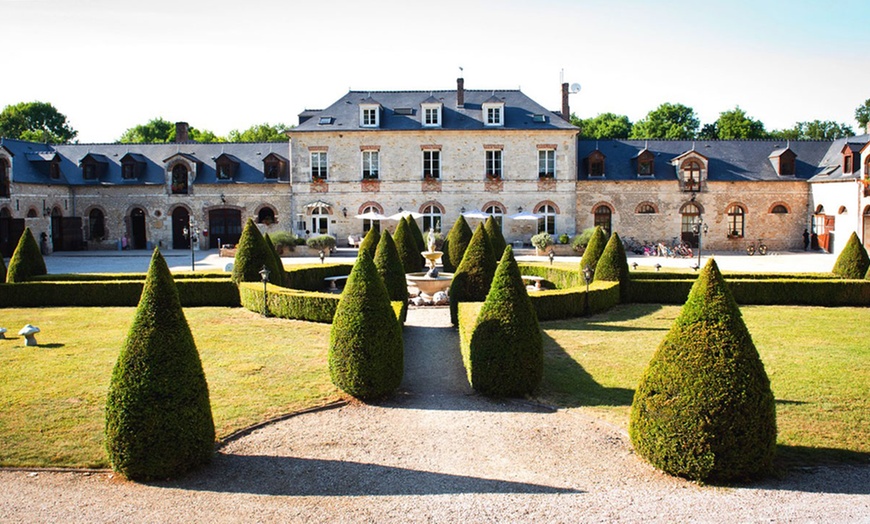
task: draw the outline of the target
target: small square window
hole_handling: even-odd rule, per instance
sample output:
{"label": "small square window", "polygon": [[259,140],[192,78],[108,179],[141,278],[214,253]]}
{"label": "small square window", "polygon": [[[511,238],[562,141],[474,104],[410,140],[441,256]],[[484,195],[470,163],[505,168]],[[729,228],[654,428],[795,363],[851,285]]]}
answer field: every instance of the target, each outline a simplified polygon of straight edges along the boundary
{"label": "small square window", "polygon": [[320,117],[318,123],[318,125],[331,125],[333,122],[333,118],[331,117]]}

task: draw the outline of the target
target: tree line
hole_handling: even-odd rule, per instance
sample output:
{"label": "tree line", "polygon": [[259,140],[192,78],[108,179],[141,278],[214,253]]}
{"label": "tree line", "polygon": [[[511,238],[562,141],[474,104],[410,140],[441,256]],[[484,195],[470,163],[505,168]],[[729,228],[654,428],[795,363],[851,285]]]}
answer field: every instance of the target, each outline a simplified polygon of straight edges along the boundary
{"label": "tree line", "polygon": [[[580,128],[579,138],[592,139],[692,139],[714,140],[759,139],[828,140],[856,135],[850,125],[827,120],[802,121],[787,129],[767,131],[762,122],[749,116],[739,106],[721,113],[715,122],[702,125],[693,108],[677,103],[664,103],[633,124],[627,116],[604,112],[592,118],[582,119],[571,113],[570,122]],[[7,105],[0,115],[0,136],[10,138],[55,144],[72,142],[79,133],[69,125],[66,116],[49,103],[35,101]],[[288,140],[285,133],[293,127],[282,123],[274,124],[262,123],[243,130],[232,130],[225,136],[220,136],[209,130],[189,127],[189,139],[199,142],[274,142]],[[166,143],[175,141],[175,124],[160,117],[125,130],[116,141],[120,143]],[[870,120],[870,98],[855,109],[855,118],[861,127],[862,134]]]}

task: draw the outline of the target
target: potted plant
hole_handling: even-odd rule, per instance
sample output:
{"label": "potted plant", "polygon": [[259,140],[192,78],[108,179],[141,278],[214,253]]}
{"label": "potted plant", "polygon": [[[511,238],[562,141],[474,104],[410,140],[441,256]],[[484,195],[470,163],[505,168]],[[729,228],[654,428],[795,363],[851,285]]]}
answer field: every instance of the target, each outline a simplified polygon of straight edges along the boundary
{"label": "potted plant", "polygon": [[554,241],[552,237],[549,233],[543,232],[535,235],[531,237],[531,241],[532,245],[536,248],[536,255],[541,255],[545,254],[550,251],[552,245],[554,245]]}

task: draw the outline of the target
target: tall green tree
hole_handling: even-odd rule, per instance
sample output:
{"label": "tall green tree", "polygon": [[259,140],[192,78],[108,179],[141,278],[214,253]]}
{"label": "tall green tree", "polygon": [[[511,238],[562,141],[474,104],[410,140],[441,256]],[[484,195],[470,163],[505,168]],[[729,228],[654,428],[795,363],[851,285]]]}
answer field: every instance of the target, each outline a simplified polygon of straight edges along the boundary
{"label": "tall green tree", "polygon": [[[124,132],[118,140],[121,143],[167,143],[174,142],[176,138],[176,128],[175,124],[166,120],[161,117],[157,117],[144,124],[138,125],[128,129]],[[199,130],[193,127],[188,127],[189,139],[198,142],[225,142],[225,139],[208,130]]]}
{"label": "tall green tree", "polygon": [[422,265],[422,256],[417,243],[411,231],[411,227],[408,223],[408,220],[414,220],[409,217],[403,217],[398,223],[393,236],[397,251],[405,273],[410,273],[419,272]]}
{"label": "tall green tree", "polygon": [[183,312],[176,287],[165,261],[159,251],[155,249],[134,319],[113,370],[106,405],[106,447],[112,468],[129,479],[138,480],[162,479],[179,475],[195,467],[209,462],[214,452],[215,431],[210,404],[208,386],[196,345]]}
{"label": "tall green tree", "polygon": [[573,113],[571,116],[571,124],[580,127],[579,138],[584,139],[613,139],[628,138],[631,134],[632,124],[627,116],[607,112],[588,119],[582,119],[578,118]]}
{"label": "tall green tree", "polygon": [[50,103],[36,101],[32,102],[23,102],[13,105],[7,105],[0,114],[0,137],[4,137],[39,142],[55,144],[67,143],[73,140],[78,134],[69,124],[66,116],[61,113]]}
{"label": "tall green tree", "polygon": [[635,123],[631,130],[630,139],[681,139],[685,140],[695,138],[699,128],[700,122],[693,109],[682,104],[663,103],[659,107],[652,111],[643,119]]}
{"label": "tall green tree", "polygon": [[389,231],[385,231],[380,237],[376,250],[374,261],[377,271],[383,279],[391,301],[407,301],[408,297],[408,288],[403,266],[394,242]]}
{"label": "tall green tree", "polygon": [[778,139],[805,140],[831,140],[854,136],[854,132],[850,126],[832,121],[825,121],[815,120],[810,122],[797,122],[794,127],[783,130],[776,130],[771,133],[771,138]]}
{"label": "tall green tree", "polygon": [[748,139],[762,139],[768,136],[763,123],[748,116],[745,111],[738,106],[731,110],[721,112],[716,123],[717,136],[715,138],[723,140]]}
{"label": "tall green tree", "polygon": [[289,140],[285,133],[294,127],[280,123],[273,125],[266,123],[254,125],[247,129],[242,131],[235,129],[230,131],[227,138],[228,142],[286,142]]}
{"label": "tall green tree", "polygon": [[855,113],[855,118],[861,127],[860,133],[866,132],[868,123],[870,123],[870,97],[865,102],[856,108]]}
{"label": "tall green tree", "polygon": [[507,244],[503,236],[501,229],[501,224],[493,216],[489,216],[485,222],[484,225],[493,249],[493,254],[496,259],[500,260]]}

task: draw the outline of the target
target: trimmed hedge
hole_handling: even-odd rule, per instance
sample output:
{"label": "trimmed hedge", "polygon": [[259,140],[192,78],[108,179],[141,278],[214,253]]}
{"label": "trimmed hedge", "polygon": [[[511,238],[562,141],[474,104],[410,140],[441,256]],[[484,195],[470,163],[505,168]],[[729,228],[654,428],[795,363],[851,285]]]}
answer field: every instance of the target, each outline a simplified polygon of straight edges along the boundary
{"label": "trimmed hedge", "polygon": [[375,228],[372,226],[363,238],[359,246],[358,253],[362,253],[364,252],[368,253],[371,258],[375,257],[377,247],[380,241],[381,233]]}
{"label": "trimmed hedge", "polygon": [[352,268],[351,264],[311,264],[307,265],[293,265],[286,273],[286,280],[285,287],[290,289],[310,291],[323,291],[325,287],[324,280],[327,277],[349,275]]}
{"label": "trimmed hedge", "polygon": [[264,266],[270,271],[269,281],[274,284],[283,285],[283,274],[280,270],[274,254],[269,248],[262,234],[252,219],[249,218],[241,235],[234,260],[232,279],[234,283],[247,282],[258,282],[262,280],[259,273]]}
{"label": "trimmed hedge", "polygon": [[443,253],[441,258],[444,271],[448,273],[454,273],[460,264],[473,235],[472,231],[464,217],[460,214],[445,238],[442,248]]}
{"label": "trimmed hedge", "polygon": [[26,227],[13,253],[8,267],[5,281],[9,283],[14,283],[27,281],[36,276],[47,274],[46,266],[39,247],[29,227]]}
{"label": "trimmed hedge", "polygon": [[[0,284],[0,308],[25,307],[132,307],[138,305],[143,289],[144,277],[136,280],[68,281],[51,281],[27,282],[12,284]],[[241,303],[237,286],[225,277],[221,279],[178,279],[175,283],[180,295],[181,305],[185,307],[239,307]]]}
{"label": "trimmed hedge", "polygon": [[608,241],[607,236],[604,231],[600,226],[596,226],[583,254],[580,261],[579,270],[581,273],[587,265],[594,273],[595,269]]}
{"label": "trimmed hedge", "polygon": [[501,226],[491,214],[485,221],[484,226],[488,235],[493,250],[493,254],[496,259],[500,260],[507,245],[502,232]]}
{"label": "trimmed hedge", "polygon": [[[30,282],[94,282],[117,281],[144,281],[148,273],[86,273],[84,274],[51,274],[34,277]],[[174,279],[193,280],[231,280],[231,273],[221,272],[180,272],[172,274]]]}
{"label": "trimmed hedge", "polygon": [[453,277],[449,290],[451,321],[456,326],[458,322],[457,304],[464,301],[484,301],[489,291],[497,266],[487,234],[482,224],[477,227],[458,267]]}
{"label": "trimmed hedge", "polygon": [[628,294],[627,283],[630,277],[626,256],[622,242],[618,234],[615,231],[611,236],[606,245],[602,254],[597,263],[594,275],[594,281],[616,281],[621,283],[621,298],[624,302]]}
{"label": "trimmed hedge", "polygon": [[529,294],[539,320],[554,320],[585,316],[609,310],[620,303],[619,283],[615,282],[601,282],[591,284],[589,290],[589,311],[586,310],[586,296],[585,286],[565,289],[545,290]]}
{"label": "trimmed hedge", "polygon": [[866,250],[855,232],[853,232],[850,236],[842,251],[838,257],[832,270],[832,273],[843,278],[850,279],[860,279],[864,277],[870,267],[870,259]]}
{"label": "trimmed hedge", "polygon": [[422,268],[424,259],[411,231],[411,227],[408,222],[414,220],[409,217],[403,217],[399,222],[393,234],[393,239],[404,269],[404,273],[409,273],[420,272]]}

